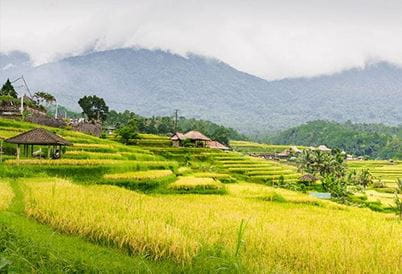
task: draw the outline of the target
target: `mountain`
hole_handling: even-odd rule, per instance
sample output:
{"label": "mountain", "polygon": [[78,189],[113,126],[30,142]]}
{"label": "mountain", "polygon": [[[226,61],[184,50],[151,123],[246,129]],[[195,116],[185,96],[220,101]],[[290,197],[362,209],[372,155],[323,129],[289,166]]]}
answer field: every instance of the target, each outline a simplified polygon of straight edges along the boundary
{"label": "mountain", "polygon": [[78,98],[84,95],[95,94],[102,96],[113,109],[119,110],[128,109],[144,116],[161,115],[170,115],[178,108],[182,116],[205,119],[235,128],[249,134],[262,134],[292,127],[311,120],[324,119],[340,121],[383,123],[394,125],[402,122],[402,68],[386,63],[373,64],[361,69],[354,69],[335,74],[310,78],[287,79],[275,81],[268,81],[240,71],[220,61],[193,55],[185,57],[158,50],[132,49],[118,49],[107,51],[90,53],[86,55],[68,58],[55,62],[33,67],[24,54],[0,55],[0,81],[23,74],[32,90],[44,90],[55,94],[62,104],[77,109]]}

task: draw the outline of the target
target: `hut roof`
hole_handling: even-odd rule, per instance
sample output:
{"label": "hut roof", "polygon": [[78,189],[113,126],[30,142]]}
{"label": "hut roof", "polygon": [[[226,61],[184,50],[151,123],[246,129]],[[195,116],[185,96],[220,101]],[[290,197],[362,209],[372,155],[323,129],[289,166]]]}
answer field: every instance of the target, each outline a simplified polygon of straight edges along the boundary
{"label": "hut roof", "polygon": [[8,143],[18,144],[39,145],[71,145],[71,143],[63,138],[57,135],[42,128],[37,128],[32,130],[31,130],[5,140]]}
{"label": "hut roof", "polygon": [[331,149],[324,145],[320,145],[319,147],[318,145],[318,150],[325,152],[331,152]]}
{"label": "hut roof", "polygon": [[229,150],[229,147],[226,146],[217,141],[208,141],[207,143],[207,147],[214,149]]}
{"label": "hut roof", "polygon": [[185,140],[186,138],[184,134],[179,132],[176,132],[171,138],[171,140]]}
{"label": "hut roof", "polygon": [[211,139],[207,137],[198,131],[190,131],[183,135],[187,138],[185,139],[189,139],[199,141],[211,141]]}

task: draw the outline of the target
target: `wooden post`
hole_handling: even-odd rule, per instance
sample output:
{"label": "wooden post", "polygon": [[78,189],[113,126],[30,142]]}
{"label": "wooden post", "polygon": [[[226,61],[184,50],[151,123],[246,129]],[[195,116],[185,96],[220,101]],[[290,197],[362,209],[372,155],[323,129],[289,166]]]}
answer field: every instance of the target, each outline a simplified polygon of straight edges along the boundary
{"label": "wooden post", "polygon": [[18,144],[17,147],[17,160],[21,159],[20,158],[20,144]]}
{"label": "wooden post", "polygon": [[48,159],[50,159],[50,146],[48,146]]}
{"label": "wooden post", "polygon": [[31,155],[30,156],[32,157],[34,150],[34,145],[31,145]]}

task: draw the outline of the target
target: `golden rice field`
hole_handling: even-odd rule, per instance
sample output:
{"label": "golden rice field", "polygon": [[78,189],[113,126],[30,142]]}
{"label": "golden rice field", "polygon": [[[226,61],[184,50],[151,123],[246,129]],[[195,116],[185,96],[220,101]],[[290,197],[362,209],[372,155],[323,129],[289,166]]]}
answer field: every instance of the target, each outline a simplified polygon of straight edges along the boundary
{"label": "golden rice field", "polygon": [[170,170],[147,170],[149,171],[128,172],[122,173],[108,174],[104,175],[104,179],[118,180],[123,179],[129,179],[139,181],[143,180],[156,179],[165,177],[173,175],[173,172]]}
{"label": "golden rice field", "polygon": [[[229,195],[145,195],[112,186],[81,186],[60,180],[53,182],[29,179],[21,182],[26,186],[25,197],[26,203],[25,210],[27,215],[60,231],[83,236],[95,242],[109,242],[120,248],[147,255],[155,259],[169,258],[179,263],[190,263],[197,254],[206,250],[218,249],[228,254],[235,254],[237,249],[240,262],[249,273],[296,273],[400,273],[402,266],[402,224],[392,215],[382,214],[363,209],[336,206],[329,202],[316,206],[311,203],[314,199],[299,193],[251,184],[240,184],[227,185]],[[272,194],[277,191],[285,200],[294,202],[272,202],[261,199]],[[244,236],[238,241],[239,226],[245,221]]]}
{"label": "golden rice field", "polygon": [[60,159],[56,160],[42,159],[21,159],[19,160],[8,160],[4,163],[7,165],[32,165],[55,166],[97,166],[102,165],[133,164],[146,165],[150,167],[157,166],[175,166],[177,163],[170,161],[137,161],[119,160],[97,159]]}
{"label": "golden rice field", "polygon": [[7,182],[1,181],[0,182],[0,211],[3,210],[7,209],[12,200],[14,196],[14,194],[10,186]]}
{"label": "golden rice field", "polygon": [[183,176],[185,177],[180,177],[174,182],[169,185],[169,189],[179,191],[205,190],[217,190],[217,191],[226,189],[225,188],[225,186],[221,183],[212,178],[207,178],[188,176]]}
{"label": "golden rice field", "polygon": [[222,173],[206,172],[196,172],[191,175],[195,177],[200,177],[215,178],[219,179],[224,178],[230,178],[230,175],[228,174]]}

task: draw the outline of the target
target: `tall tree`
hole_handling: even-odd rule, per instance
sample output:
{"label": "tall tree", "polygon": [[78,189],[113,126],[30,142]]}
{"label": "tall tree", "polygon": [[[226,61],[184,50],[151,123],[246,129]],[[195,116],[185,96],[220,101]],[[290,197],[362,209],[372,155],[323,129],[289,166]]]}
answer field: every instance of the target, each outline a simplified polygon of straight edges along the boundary
{"label": "tall tree", "polygon": [[50,93],[44,92],[36,92],[33,97],[37,100],[38,104],[45,102],[48,104],[50,104],[56,102],[56,98],[52,95]]}
{"label": "tall tree", "polygon": [[81,98],[78,102],[78,103],[82,109],[84,114],[88,117],[89,120],[97,120],[104,121],[107,117],[108,111],[109,113],[109,108],[106,104],[103,98],[98,97],[94,95],[92,96],[85,96]]}
{"label": "tall tree", "polygon": [[2,87],[0,91],[0,96],[10,96],[16,98],[18,97],[17,93],[14,88],[12,84],[8,78],[7,80],[3,86]]}

